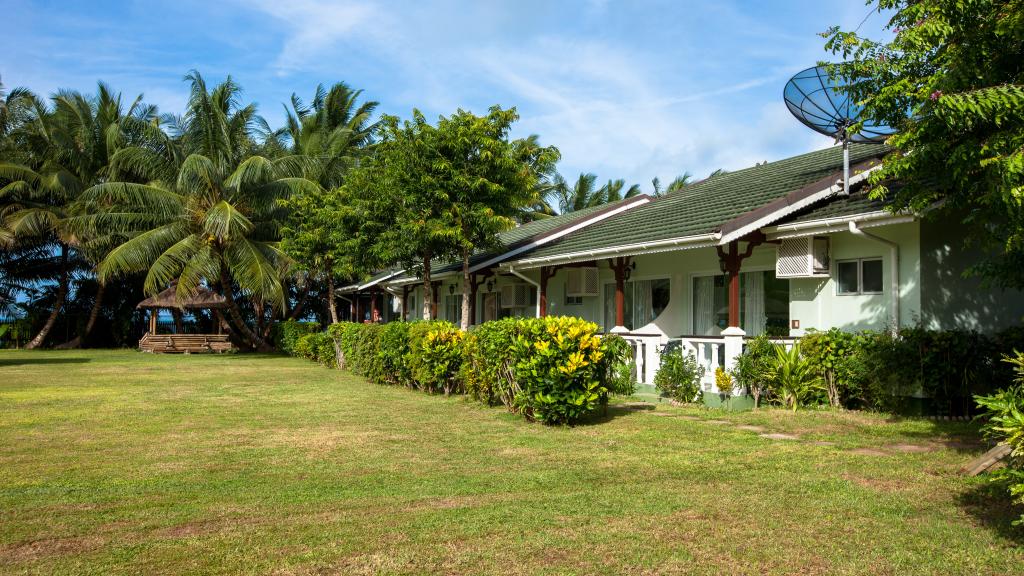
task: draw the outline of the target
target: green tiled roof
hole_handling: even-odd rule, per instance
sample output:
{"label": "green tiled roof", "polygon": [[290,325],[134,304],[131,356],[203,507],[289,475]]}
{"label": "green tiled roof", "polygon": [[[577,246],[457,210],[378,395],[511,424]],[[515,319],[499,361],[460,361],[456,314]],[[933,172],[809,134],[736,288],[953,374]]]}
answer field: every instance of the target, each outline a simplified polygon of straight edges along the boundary
{"label": "green tiled roof", "polygon": [[[630,244],[700,235],[717,231],[724,223],[842,170],[842,148],[838,146],[716,176],[693,184],[675,193],[667,195],[571,234],[530,252],[528,258],[541,258],[597,250]],[[880,156],[887,150],[883,144],[850,144],[850,163],[854,165]]]}
{"label": "green tiled roof", "polygon": [[[479,264],[504,253],[520,244],[534,240],[546,234],[551,233],[564,226],[570,225],[586,217],[595,215],[600,212],[613,209],[622,204],[636,202],[635,197],[625,200],[580,210],[546,218],[523,224],[512,229],[498,234],[499,247],[476,253],[470,259],[471,266]],[[462,267],[461,262],[450,262],[435,260],[432,264],[432,275],[460,271]],[[408,278],[406,274],[401,278]]]}
{"label": "green tiled roof", "polygon": [[775,224],[817,221],[827,219],[881,211],[885,209],[885,203],[880,200],[873,200],[869,198],[867,193],[862,191],[856,191],[848,197],[833,198],[814,207],[802,211],[781,220]]}

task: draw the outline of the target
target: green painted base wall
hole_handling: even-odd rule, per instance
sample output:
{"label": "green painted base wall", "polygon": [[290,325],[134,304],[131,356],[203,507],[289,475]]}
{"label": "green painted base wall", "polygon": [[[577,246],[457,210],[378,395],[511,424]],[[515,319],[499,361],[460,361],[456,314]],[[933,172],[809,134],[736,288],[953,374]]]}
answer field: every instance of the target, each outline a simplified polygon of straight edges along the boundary
{"label": "green painted base wall", "polygon": [[704,405],[711,408],[719,408],[731,411],[745,411],[754,409],[754,400],[752,396],[748,395],[743,395],[727,397],[716,393],[704,392],[702,395]]}

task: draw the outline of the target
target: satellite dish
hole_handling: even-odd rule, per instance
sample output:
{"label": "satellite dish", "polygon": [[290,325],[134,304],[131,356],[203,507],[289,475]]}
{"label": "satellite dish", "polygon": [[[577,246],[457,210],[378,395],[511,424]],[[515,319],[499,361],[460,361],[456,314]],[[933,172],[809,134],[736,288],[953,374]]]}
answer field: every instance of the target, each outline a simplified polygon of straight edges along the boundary
{"label": "satellite dish", "polygon": [[858,132],[850,134],[847,129],[859,122],[863,107],[854,102],[843,89],[850,84],[846,79],[833,80],[824,66],[816,66],[799,72],[788,81],[784,89],[784,100],[790,112],[806,126],[817,132],[832,137],[843,144],[844,171],[843,186],[843,193],[848,195],[849,167],[849,142],[865,143],[882,141],[896,132],[892,127],[867,119]]}

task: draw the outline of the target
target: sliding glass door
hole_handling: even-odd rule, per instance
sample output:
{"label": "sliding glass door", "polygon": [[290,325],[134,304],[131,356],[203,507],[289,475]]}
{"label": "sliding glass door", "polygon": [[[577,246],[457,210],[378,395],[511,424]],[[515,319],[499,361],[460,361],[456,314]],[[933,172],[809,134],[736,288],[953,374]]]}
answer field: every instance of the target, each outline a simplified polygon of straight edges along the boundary
{"label": "sliding glass door", "polygon": [[[740,273],[740,326],[751,336],[766,334],[777,336],[788,336],[789,318],[789,280],[775,278],[774,271],[757,271]],[[728,279],[723,275],[693,277],[693,334],[698,335],[717,335],[728,326]]]}
{"label": "sliding glass door", "polygon": [[[627,281],[624,286],[624,327],[630,330],[636,330],[648,324],[658,317],[669,305],[670,297],[670,282],[668,278]],[[615,289],[615,283],[606,283],[604,287],[604,325],[606,331],[616,326]]]}

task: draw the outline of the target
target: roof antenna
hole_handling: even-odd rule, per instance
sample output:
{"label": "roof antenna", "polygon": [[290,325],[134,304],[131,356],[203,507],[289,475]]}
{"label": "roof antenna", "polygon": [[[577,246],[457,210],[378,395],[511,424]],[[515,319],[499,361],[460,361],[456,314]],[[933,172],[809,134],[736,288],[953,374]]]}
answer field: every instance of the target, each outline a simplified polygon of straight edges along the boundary
{"label": "roof antenna", "polygon": [[825,66],[816,66],[799,72],[788,81],[784,89],[784,100],[790,112],[806,126],[819,133],[834,137],[837,143],[843,143],[843,188],[841,194],[845,196],[849,195],[850,168],[849,163],[849,146],[851,142],[861,143],[882,142],[896,131],[889,125],[865,118],[859,131],[850,134],[850,128],[859,122],[863,107],[852,101],[844,89],[852,83],[848,78],[832,79]]}

